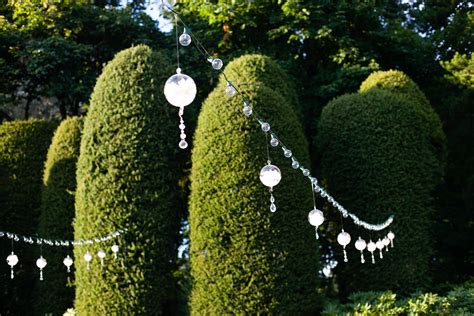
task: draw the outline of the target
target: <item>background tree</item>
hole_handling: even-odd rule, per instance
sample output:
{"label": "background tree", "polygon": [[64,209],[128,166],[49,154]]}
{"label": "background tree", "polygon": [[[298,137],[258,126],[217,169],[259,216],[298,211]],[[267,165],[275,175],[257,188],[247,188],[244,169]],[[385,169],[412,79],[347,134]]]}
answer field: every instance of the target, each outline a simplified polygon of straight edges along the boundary
{"label": "background tree", "polygon": [[[387,258],[374,264],[360,265],[356,259],[349,265],[338,265],[338,279],[343,295],[354,291],[385,290],[391,289],[399,293],[406,294],[430,286],[430,258],[433,253],[432,233],[433,225],[433,210],[431,194],[442,179],[444,163],[444,139],[440,121],[434,111],[428,108],[429,104],[423,102],[424,97],[414,83],[401,72],[391,72],[373,74],[361,85],[361,93],[344,95],[330,102],[323,110],[319,125],[318,142],[322,160],[321,168],[331,193],[345,205],[370,222],[380,222],[390,214],[395,214],[395,221],[391,228],[396,233],[395,248],[386,254]],[[384,233],[371,233],[363,231],[353,235],[354,240],[360,233],[365,240],[382,238]],[[358,231],[351,223],[344,222],[345,229],[352,233]],[[358,258],[358,252],[352,248],[351,257]]]}
{"label": "background tree", "polygon": [[[29,121],[21,121],[7,122],[0,125],[0,207],[1,229],[19,234],[31,236],[36,234],[41,200],[42,174],[47,152],[54,131],[57,123],[40,120],[31,120]],[[32,282],[38,278],[35,262],[40,253],[39,247],[21,242],[13,242],[14,250],[19,258],[19,262],[15,267],[15,278],[10,281],[10,268],[5,264],[0,265],[0,315],[31,315],[32,293]],[[6,258],[11,252],[12,245],[11,240],[4,237],[0,239],[0,258]]]}
{"label": "background tree", "polygon": [[[173,314],[176,307],[176,288],[172,278],[172,272],[177,254],[178,214],[177,190],[179,175],[175,160],[178,148],[175,139],[168,136],[176,133],[175,116],[172,109],[163,98],[163,84],[172,71],[162,54],[154,53],[148,46],[140,45],[120,52],[105,68],[98,80],[91,98],[91,106],[85,121],[77,170],[76,217],[74,223],[75,239],[81,239],[109,233],[118,229],[127,229],[126,235],[117,242],[121,249],[119,259],[115,261],[108,256],[105,266],[101,267],[98,260],[94,259],[89,270],[82,264],[76,265],[76,288],[75,309],[78,314],[108,314],[113,313],[150,314]],[[95,255],[102,246],[107,251],[111,245],[92,245],[88,247],[75,247],[74,252],[76,258],[83,258],[86,250]]]}
{"label": "background tree", "polygon": [[[49,148],[43,174],[43,188],[41,198],[41,213],[39,218],[38,235],[48,239],[74,240],[72,222],[75,214],[74,203],[74,194],[76,187],[76,165],[79,154],[81,136],[83,125],[83,117],[73,117],[63,121],[56,131]],[[40,315],[50,314],[61,315],[69,308],[73,306],[74,292],[72,274],[66,274],[66,268],[62,262],[67,255],[72,256],[72,248],[45,247],[42,254],[48,261],[48,267],[44,272],[44,280],[36,284],[34,307],[35,314]]]}
{"label": "background tree", "polygon": [[[258,178],[258,172],[266,163],[265,138],[258,125],[241,113],[242,101],[238,96],[230,99],[224,93],[226,82],[223,77],[204,103],[199,116],[192,157],[190,208],[190,247],[191,273],[193,282],[190,304],[192,314],[269,313],[297,314],[316,311],[318,305],[317,278],[319,263],[314,231],[307,222],[307,213],[311,208],[311,186],[299,172],[292,169],[287,159],[283,158],[280,150],[271,150],[272,161],[282,169],[283,178],[274,193],[278,210],[274,213],[269,212],[269,194]],[[268,58],[260,55],[249,55],[233,60],[225,69],[226,73],[235,75],[233,83],[239,87],[261,115],[267,118],[282,139],[292,144],[293,152],[303,165],[309,166],[308,145],[296,114],[286,96],[273,91],[274,86],[283,86],[287,83],[269,74],[282,72]]]}

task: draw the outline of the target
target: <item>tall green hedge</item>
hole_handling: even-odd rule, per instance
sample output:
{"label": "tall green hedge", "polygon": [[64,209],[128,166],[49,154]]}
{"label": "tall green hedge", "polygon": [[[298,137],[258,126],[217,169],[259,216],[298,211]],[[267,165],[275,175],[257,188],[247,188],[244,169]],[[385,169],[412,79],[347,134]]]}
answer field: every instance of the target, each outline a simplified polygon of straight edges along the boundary
{"label": "tall green hedge", "polygon": [[[74,192],[76,188],[76,166],[79,153],[83,121],[83,117],[72,117],[63,121],[55,132],[52,142],[49,148],[43,174],[43,187],[41,201],[41,214],[39,219],[38,234],[48,239],[73,239],[74,235],[72,224],[75,212],[74,205]],[[72,286],[73,278],[73,273],[67,275],[66,268],[62,263],[67,254],[72,257],[72,248],[56,247],[49,247],[45,246],[43,250],[43,256],[47,259],[49,264],[44,272],[44,281],[37,283],[35,294],[34,309],[36,314],[41,315],[51,313],[55,315],[62,315],[66,309],[73,306],[74,290]]]}
{"label": "tall green hedge", "polygon": [[[42,120],[4,122],[0,127],[0,230],[32,236],[36,234],[41,200],[42,174],[48,148],[55,128],[58,124]],[[19,262],[15,267],[15,279],[10,281],[10,269],[5,260],[11,251],[11,241],[4,236],[0,240],[0,315],[32,315],[31,303],[32,295],[32,285],[38,277],[35,261],[39,254],[39,247],[21,242],[14,242],[14,250],[19,258]]]}
{"label": "tall green hedge", "polygon": [[[431,108],[428,113],[426,105],[395,90],[374,87],[363,93],[344,95],[330,102],[323,110],[320,120],[318,138],[319,149],[322,156],[322,172],[328,184],[330,192],[337,198],[339,202],[369,222],[382,222],[391,214],[395,214],[395,221],[390,228],[396,234],[395,247],[385,254],[385,260],[379,260],[377,250],[375,266],[368,260],[363,266],[359,262],[359,253],[350,245],[350,263],[338,265],[338,275],[341,291],[347,293],[354,291],[381,290],[392,290],[401,293],[409,293],[429,285],[429,262],[432,251],[432,199],[431,194],[436,186],[441,180],[443,172],[443,144],[434,145],[434,135],[443,135],[439,119]],[[375,241],[388,231],[377,233],[354,228],[347,220],[344,227],[352,234],[354,242],[359,234],[367,241],[371,238]]]}
{"label": "tall green hedge", "polygon": [[[189,207],[191,273],[193,284],[190,302],[191,313],[195,315],[252,314],[300,314],[316,310],[319,260],[316,250],[318,246],[314,238],[314,231],[307,221],[307,214],[312,207],[310,183],[297,171],[291,169],[291,162],[282,156],[281,149],[270,148],[272,162],[280,167],[284,178],[274,191],[278,210],[274,213],[269,212],[269,192],[259,181],[259,171],[266,163],[265,136],[254,120],[243,115],[241,97],[225,97],[225,82],[222,77],[220,82],[204,103],[199,116],[192,155],[191,189]],[[250,58],[245,56],[232,61],[225,70],[232,69],[232,77],[261,115],[266,118],[282,140],[290,144],[295,155],[304,165],[309,166],[308,145],[297,117],[288,100],[278,93],[272,84],[269,88],[266,81],[259,79],[261,68],[252,68],[269,59],[263,56],[254,55]],[[255,73],[254,79],[240,74]]]}
{"label": "tall green hedge", "polygon": [[[175,165],[177,150],[177,110],[164,101],[163,86],[168,76],[173,73],[164,57],[142,44],[120,52],[104,69],[98,80],[91,98],[91,104],[84,126],[77,172],[76,215],[74,226],[76,239],[89,238],[106,234],[119,229],[128,229],[124,238],[117,240],[122,252],[115,262],[109,249],[112,244],[75,247],[74,252],[76,258],[76,294],[75,303],[76,313],[82,315],[137,314],[155,315],[172,313],[176,305],[175,299],[176,289],[171,276],[177,252],[176,237],[179,226],[176,214],[177,185],[179,173]],[[109,252],[102,269],[96,254],[101,247]],[[87,250],[94,255],[90,270],[86,269],[83,257]]]}

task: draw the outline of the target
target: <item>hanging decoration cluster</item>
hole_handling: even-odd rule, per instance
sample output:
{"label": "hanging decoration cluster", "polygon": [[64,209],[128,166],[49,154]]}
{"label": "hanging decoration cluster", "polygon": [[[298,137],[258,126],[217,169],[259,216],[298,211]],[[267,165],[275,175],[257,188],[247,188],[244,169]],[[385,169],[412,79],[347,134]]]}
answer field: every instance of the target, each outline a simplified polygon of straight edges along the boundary
{"label": "hanging decoration cluster", "polygon": [[[7,263],[10,267],[11,271],[10,278],[14,280],[14,267],[19,263],[19,257],[15,253],[13,247],[15,242],[24,242],[29,244],[33,244],[35,243],[40,246],[40,256],[36,261],[36,265],[40,271],[40,280],[43,280],[43,271],[48,263],[42,254],[42,248],[43,244],[47,245],[60,247],[79,246],[95,244],[102,244],[122,236],[126,230],[119,230],[105,236],[90,239],[72,240],[53,240],[37,237],[30,237],[8,232],[0,231],[0,238],[5,237],[11,240],[11,244],[12,250],[10,255],[6,259]],[[66,267],[67,273],[70,273],[71,267],[74,263],[73,259],[68,254],[63,260],[63,265]],[[97,256],[100,260],[101,266],[104,266],[104,259],[107,255],[103,248],[98,251]],[[90,267],[90,263],[93,257],[88,250],[84,256],[84,259],[88,270]],[[115,243],[111,246],[111,250],[114,256],[114,260],[118,258],[119,246]]]}
{"label": "hanging decoration cluster", "polygon": [[[192,33],[177,12],[163,2],[163,6],[174,14],[175,22],[177,59],[178,63],[177,74],[170,77],[165,85],[165,95],[169,103],[180,108],[179,113],[180,118],[181,140],[178,146],[183,149],[189,145],[185,142],[184,125],[182,117],[184,106],[188,105],[194,100],[196,93],[196,87],[194,81],[189,76],[182,74],[179,65],[179,45],[188,46],[193,42],[200,53],[210,62],[213,69],[221,72],[227,82],[225,93],[229,98],[238,94],[242,99],[243,105],[243,114],[247,117],[252,117],[259,123],[261,130],[265,133],[267,148],[267,163],[259,172],[260,181],[269,188],[270,196],[270,212],[275,213],[277,209],[273,192],[274,188],[280,183],[282,176],[280,169],[271,163],[268,146],[275,147],[281,147],[283,156],[291,161],[291,165],[293,169],[301,171],[302,175],[310,181],[313,195],[313,208],[309,211],[308,218],[310,225],[314,226],[316,238],[319,239],[318,228],[326,221],[323,212],[316,208],[315,193],[324,198],[341,214],[341,218],[350,218],[355,225],[370,231],[382,231],[393,223],[393,215],[380,224],[371,224],[364,221],[341,205],[323,188],[319,186],[317,178],[311,175],[310,170],[301,164],[293,154],[290,148],[284,145],[282,141],[271,128],[270,124],[257,113],[243,94],[222,71],[223,63],[221,59],[212,57]],[[390,232],[375,242],[371,240],[367,242],[360,237],[355,241],[354,246],[361,254],[361,263],[365,262],[363,251],[367,250],[371,253],[372,263],[375,263],[374,252],[378,248],[380,258],[383,258],[382,249],[388,250],[388,246],[393,247],[394,233]],[[342,229],[337,238],[337,242],[343,247],[344,261],[348,261],[346,247],[350,244],[352,239],[349,233]],[[183,33],[178,37],[178,21],[183,24]]]}

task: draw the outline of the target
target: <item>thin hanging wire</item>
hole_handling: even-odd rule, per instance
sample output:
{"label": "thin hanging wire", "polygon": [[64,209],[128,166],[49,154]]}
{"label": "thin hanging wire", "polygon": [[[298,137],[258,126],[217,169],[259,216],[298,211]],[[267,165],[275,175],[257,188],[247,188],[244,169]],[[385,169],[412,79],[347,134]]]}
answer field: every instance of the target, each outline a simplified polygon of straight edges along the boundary
{"label": "thin hanging wire", "polygon": [[176,45],[176,49],[177,65],[178,69],[180,68],[179,51],[179,42],[178,25],[178,16],[175,12],[175,29]]}
{"label": "thin hanging wire", "polygon": [[271,161],[269,152],[268,137],[268,132],[265,132],[265,136],[266,140],[265,139],[266,146],[267,160],[267,164],[271,164]]}

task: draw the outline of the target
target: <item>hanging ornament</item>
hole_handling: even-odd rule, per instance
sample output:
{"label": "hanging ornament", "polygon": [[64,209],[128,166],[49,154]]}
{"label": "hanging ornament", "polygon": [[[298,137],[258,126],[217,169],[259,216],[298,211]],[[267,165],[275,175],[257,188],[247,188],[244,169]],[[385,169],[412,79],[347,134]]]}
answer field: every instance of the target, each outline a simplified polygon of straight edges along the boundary
{"label": "hanging ornament", "polygon": [[187,33],[186,29],[185,28],[183,32],[179,37],[179,43],[183,46],[189,46],[191,44],[192,40],[191,36]]}
{"label": "hanging ornament", "polygon": [[324,220],[325,220],[323,212],[315,207],[308,213],[308,219],[309,223],[313,226],[315,226],[315,233],[316,239],[319,239],[318,231],[318,227],[323,224]]}
{"label": "hanging ornament", "polygon": [[374,243],[371,239],[367,245],[367,250],[372,253],[371,254],[372,264],[376,264],[375,263],[374,253],[373,253],[376,249],[377,248],[375,243]]}
{"label": "hanging ornament", "polygon": [[225,92],[226,96],[231,97],[233,97],[236,93],[237,92],[234,86],[233,86],[231,81],[228,81],[227,84]]}
{"label": "hanging ornament", "polygon": [[355,248],[360,251],[361,255],[361,263],[365,263],[365,259],[363,254],[363,250],[367,247],[367,245],[364,239],[363,239],[359,236],[358,240],[355,243]]}
{"label": "hanging ornament", "polygon": [[102,249],[100,249],[97,254],[97,255],[100,259],[101,265],[103,268],[104,260],[104,259],[106,255],[105,251]]}
{"label": "hanging ornament", "polygon": [[46,259],[44,259],[41,255],[40,258],[37,259],[36,262],[37,267],[40,269],[40,279],[42,282],[43,278],[43,269],[46,267],[47,263]]}
{"label": "hanging ornament", "polygon": [[291,150],[288,149],[284,147],[282,147],[283,153],[286,158],[290,158],[292,155],[292,154]]}
{"label": "hanging ornament", "polygon": [[70,267],[71,267],[73,263],[73,259],[68,255],[64,258],[63,263],[67,268],[67,272],[69,273],[70,271]]}
{"label": "hanging ornament", "polygon": [[292,168],[296,170],[297,169],[298,169],[300,165],[298,161],[293,157],[291,158],[292,160]]}
{"label": "hanging ornament", "polygon": [[10,255],[6,258],[7,263],[11,268],[11,279],[14,279],[14,267],[19,261],[19,260],[16,254],[12,251]]}
{"label": "hanging ornament", "polygon": [[181,73],[181,69],[177,67],[176,74],[171,76],[166,82],[164,88],[164,93],[167,100],[170,104],[174,106],[179,108],[179,113],[180,122],[179,126],[180,130],[180,139],[179,146],[182,150],[188,147],[188,143],[185,141],[186,135],[184,131],[185,130],[185,126],[183,117],[184,113],[184,107],[192,103],[197,93],[197,88],[195,83],[193,79],[187,75]]}
{"label": "hanging ornament", "polygon": [[344,260],[344,262],[348,262],[347,254],[345,248],[349,243],[350,243],[351,239],[350,235],[342,229],[341,233],[338,234],[337,239],[338,243],[342,246],[343,246]]}
{"label": "hanging ornament", "polygon": [[379,239],[378,240],[376,243],[377,250],[378,248],[379,250],[380,259],[383,259],[383,253],[382,251],[384,247],[384,243]]}
{"label": "hanging ornament", "polygon": [[276,205],[274,204],[275,200],[272,191],[273,193],[273,187],[277,185],[278,185],[281,180],[281,172],[279,168],[273,165],[269,162],[268,165],[265,166],[261,169],[260,174],[260,180],[265,186],[269,187],[270,193],[270,203],[271,201],[270,207],[270,211],[275,213],[276,209]]}
{"label": "hanging ornament", "polygon": [[252,109],[249,105],[247,101],[244,101],[244,103],[243,112],[246,117],[249,117],[252,113]]}
{"label": "hanging ornament", "polygon": [[273,148],[274,147],[278,146],[279,142],[277,138],[273,135],[275,134],[271,134],[270,144]]}
{"label": "hanging ornament", "polygon": [[387,236],[390,241],[392,249],[394,246],[393,241],[395,237],[395,235],[391,230],[387,235]]}
{"label": "hanging ornament", "polygon": [[90,261],[92,260],[92,256],[89,251],[87,251],[84,256],[84,260],[86,261],[87,265],[87,270],[90,270]]}
{"label": "hanging ornament", "polygon": [[389,247],[388,247],[390,244],[390,239],[388,237],[384,237],[382,240],[383,243],[387,252],[389,251]]}
{"label": "hanging ornament", "polygon": [[219,70],[223,67],[223,63],[221,59],[217,58],[213,58],[211,64],[213,69],[215,70]]}
{"label": "hanging ornament", "polygon": [[119,250],[119,246],[115,244],[111,247],[111,249],[114,254],[114,260],[118,259],[117,258],[117,254]]}

